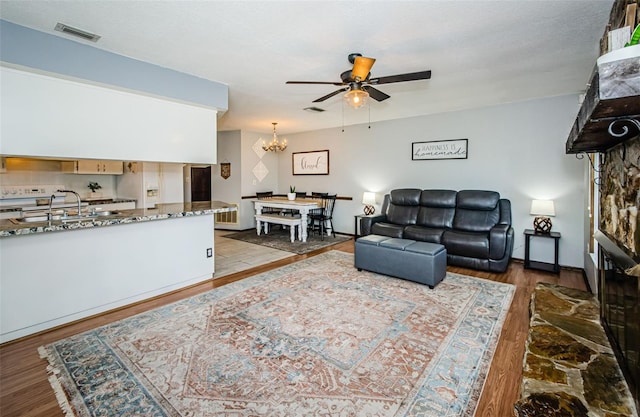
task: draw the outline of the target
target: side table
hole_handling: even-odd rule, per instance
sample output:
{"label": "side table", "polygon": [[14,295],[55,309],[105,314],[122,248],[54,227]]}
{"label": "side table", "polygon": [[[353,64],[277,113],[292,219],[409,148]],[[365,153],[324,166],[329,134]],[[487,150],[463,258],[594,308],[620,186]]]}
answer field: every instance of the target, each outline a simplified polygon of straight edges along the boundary
{"label": "side table", "polygon": [[[524,233],[525,237],[525,253],[524,268],[529,269],[536,269],[556,273],[556,274],[560,272],[559,259],[559,240],[561,236],[560,232],[538,233],[531,229],[525,229]],[[555,246],[554,260],[553,264],[544,262],[534,261],[530,260],[530,241],[531,237],[551,238],[554,239],[554,248]]]}
{"label": "side table", "polygon": [[359,229],[360,223],[360,219],[363,218],[370,217],[374,217],[377,215],[370,215],[360,214],[355,216],[354,239],[354,240],[358,239],[361,235],[360,234],[360,227]]}

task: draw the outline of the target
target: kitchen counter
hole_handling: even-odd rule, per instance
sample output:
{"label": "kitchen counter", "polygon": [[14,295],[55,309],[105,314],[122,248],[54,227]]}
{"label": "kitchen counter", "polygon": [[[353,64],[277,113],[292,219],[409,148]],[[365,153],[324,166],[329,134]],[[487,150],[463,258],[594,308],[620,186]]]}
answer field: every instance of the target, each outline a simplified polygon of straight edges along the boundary
{"label": "kitchen counter", "polygon": [[0,220],[0,238],[6,238],[15,236],[62,231],[74,230],[150,221],[212,214],[238,210],[235,206],[219,201],[204,202],[159,204],[154,208],[123,210],[117,210],[114,215],[86,218],[81,221],[65,222],[58,220],[52,222],[51,226],[46,222],[17,223],[11,220]]}
{"label": "kitchen counter", "polygon": [[235,206],[216,201],[191,203],[161,204],[152,209],[115,210],[117,214],[68,223],[54,221],[50,227],[47,222],[16,224],[8,219],[0,221],[0,330],[0,344],[93,315],[115,309],[212,279],[215,271],[215,213],[237,210]]}

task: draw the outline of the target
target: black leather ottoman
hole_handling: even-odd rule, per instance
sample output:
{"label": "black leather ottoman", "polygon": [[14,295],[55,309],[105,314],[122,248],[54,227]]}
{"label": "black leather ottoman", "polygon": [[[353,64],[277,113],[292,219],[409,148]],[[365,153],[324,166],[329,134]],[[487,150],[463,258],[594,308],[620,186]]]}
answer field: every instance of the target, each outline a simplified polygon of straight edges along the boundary
{"label": "black leather ottoman", "polygon": [[432,288],[444,279],[446,272],[447,251],[443,245],[406,239],[393,238],[372,234],[357,239],[355,243],[355,267],[359,270],[364,270],[405,279],[424,284]]}

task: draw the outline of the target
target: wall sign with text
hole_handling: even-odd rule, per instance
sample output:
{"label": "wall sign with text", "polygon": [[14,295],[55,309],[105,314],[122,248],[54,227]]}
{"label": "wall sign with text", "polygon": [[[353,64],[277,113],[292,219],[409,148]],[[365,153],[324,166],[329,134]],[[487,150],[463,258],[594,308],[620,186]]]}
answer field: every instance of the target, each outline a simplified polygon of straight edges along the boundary
{"label": "wall sign with text", "polygon": [[321,151],[297,152],[292,153],[292,171],[293,175],[329,175],[329,150],[319,150]]}
{"label": "wall sign with text", "polygon": [[455,140],[430,141],[426,142],[412,142],[412,160],[423,160],[446,159],[467,159],[468,151],[468,139],[459,139]]}

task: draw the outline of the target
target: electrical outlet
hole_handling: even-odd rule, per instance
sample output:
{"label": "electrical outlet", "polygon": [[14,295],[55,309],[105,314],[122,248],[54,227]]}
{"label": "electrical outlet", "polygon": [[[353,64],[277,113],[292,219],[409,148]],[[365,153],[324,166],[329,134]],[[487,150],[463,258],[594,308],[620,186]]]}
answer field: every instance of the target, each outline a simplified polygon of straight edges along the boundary
{"label": "electrical outlet", "polygon": [[212,252],[212,248],[207,248],[206,253],[207,258],[211,258],[213,256]]}

